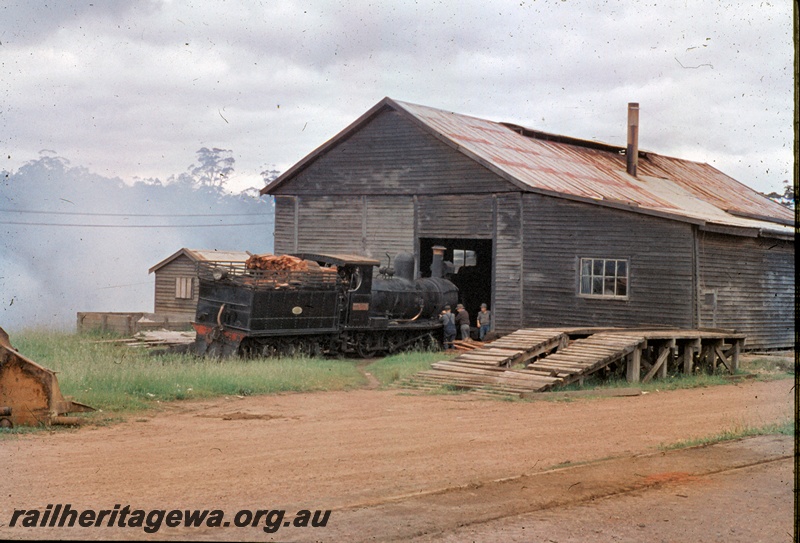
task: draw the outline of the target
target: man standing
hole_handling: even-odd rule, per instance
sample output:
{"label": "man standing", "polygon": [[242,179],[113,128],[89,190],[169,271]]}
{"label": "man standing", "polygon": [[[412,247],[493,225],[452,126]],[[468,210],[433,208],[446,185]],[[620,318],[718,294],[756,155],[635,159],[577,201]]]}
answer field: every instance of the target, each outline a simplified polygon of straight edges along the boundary
{"label": "man standing", "polygon": [[454,348],[454,342],[456,334],[455,317],[452,313],[449,305],[446,305],[440,316],[440,320],[443,325],[443,342],[445,350]]}
{"label": "man standing", "polygon": [[486,302],[481,304],[481,309],[477,316],[477,325],[479,328],[479,337],[482,342],[486,334],[490,331],[491,327],[491,318],[492,320],[491,311],[487,310],[487,306]]}
{"label": "man standing", "polygon": [[456,326],[461,332],[461,339],[466,341],[470,339],[470,322],[469,315],[467,311],[462,304],[457,304],[457,311],[455,317],[455,322]]}

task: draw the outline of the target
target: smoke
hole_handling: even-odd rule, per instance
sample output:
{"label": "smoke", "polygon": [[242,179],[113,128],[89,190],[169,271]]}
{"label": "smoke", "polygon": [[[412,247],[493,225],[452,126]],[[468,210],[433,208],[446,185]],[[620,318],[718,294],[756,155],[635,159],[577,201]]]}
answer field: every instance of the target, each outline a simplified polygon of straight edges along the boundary
{"label": "smoke", "polygon": [[[139,180],[131,186],[118,179],[96,175],[49,152],[27,163],[14,172],[0,171],[0,326],[9,331],[35,327],[40,328],[74,329],[77,311],[154,311],[154,276],[147,270],[181,248],[272,252],[275,210],[270,199],[259,197],[255,187],[236,195],[225,192],[222,182],[211,185],[203,182],[203,172],[193,165],[189,171],[162,181],[158,179]],[[232,164],[221,149],[214,149],[220,164]]]}

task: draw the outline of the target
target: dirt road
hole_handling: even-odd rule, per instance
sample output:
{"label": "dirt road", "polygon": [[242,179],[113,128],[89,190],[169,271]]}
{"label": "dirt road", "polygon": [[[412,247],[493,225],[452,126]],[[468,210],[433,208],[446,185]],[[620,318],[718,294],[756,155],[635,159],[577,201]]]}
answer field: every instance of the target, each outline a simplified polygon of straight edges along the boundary
{"label": "dirt road", "polygon": [[[480,489],[499,480],[536,474],[552,467],[660,452],[659,445],[734,429],[783,421],[792,416],[793,382],[786,380],[653,393],[637,397],[582,400],[573,402],[509,402],[474,399],[465,395],[437,396],[373,390],[240,398],[170,404],[161,412],[132,417],[124,423],[51,434],[38,434],[0,441],[0,538],[172,538],[314,540],[334,539],[404,538],[423,534],[411,526],[403,532],[384,514],[372,516],[368,530],[359,527],[359,512],[376,511],[388,504],[406,504],[412,508],[419,495],[444,495],[451,491],[481,493]],[[221,509],[231,516],[240,509],[333,510],[328,528],[290,528],[266,535],[261,529],[163,528],[155,535],[128,528],[8,528],[13,509],[42,508],[55,503],[70,503],[73,508],[112,509],[116,503],[142,509]],[[422,503],[414,514],[426,526],[438,526],[437,513]],[[623,461],[616,468],[620,477],[630,472]],[[470,521],[456,518],[453,528]],[[617,477],[613,472],[603,475],[610,481]]]}

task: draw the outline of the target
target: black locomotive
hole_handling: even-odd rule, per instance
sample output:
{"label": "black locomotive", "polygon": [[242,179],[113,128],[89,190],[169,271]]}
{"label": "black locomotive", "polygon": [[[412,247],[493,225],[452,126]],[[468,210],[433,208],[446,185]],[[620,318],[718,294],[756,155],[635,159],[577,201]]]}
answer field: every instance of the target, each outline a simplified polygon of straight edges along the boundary
{"label": "black locomotive", "polygon": [[414,255],[400,254],[395,258],[394,265],[379,268],[377,276],[373,277],[373,270],[380,265],[380,261],[360,256],[301,253],[293,255],[307,262],[307,271],[277,271],[248,269],[243,263],[204,262],[198,263],[199,297],[194,327],[198,335],[193,349],[198,355],[217,356],[290,356],[305,355],[310,356],[356,354],[361,357],[370,357],[380,353],[391,353],[414,347],[433,347],[441,344],[441,327],[439,316],[445,305],[455,306],[458,299],[458,288],[444,277],[453,264],[443,261],[444,247],[435,247],[430,277],[414,279]]}

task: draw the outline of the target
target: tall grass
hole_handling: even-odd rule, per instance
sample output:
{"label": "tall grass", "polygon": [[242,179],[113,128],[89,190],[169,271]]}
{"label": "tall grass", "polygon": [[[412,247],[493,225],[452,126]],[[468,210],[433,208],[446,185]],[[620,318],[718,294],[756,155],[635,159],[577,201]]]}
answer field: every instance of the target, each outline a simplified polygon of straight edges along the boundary
{"label": "tall grass", "polygon": [[223,361],[196,358],[188,355],[175,355],[151,356],[147,350],[141,350],[115,344],[96,342],[97,338],[58,333],[34,332],[15,335],[11,342],[23,355],[57,372],[61,391],[76,400],[107,411],[122,411],[154,407],[157,402],[210,397],[224,395],[248,395],[295,391],[341,390],[363,386],[366,382],[353,361],[320,359],[227,359]]}

